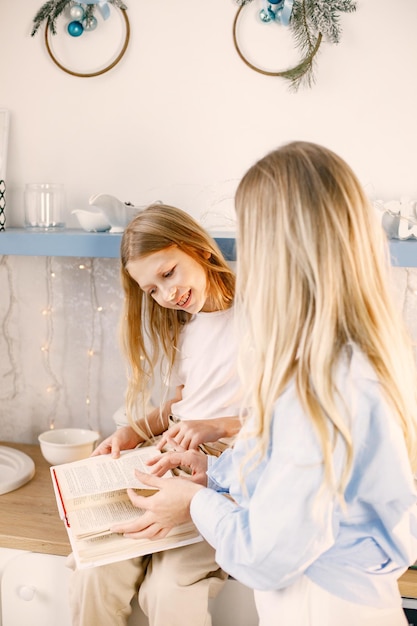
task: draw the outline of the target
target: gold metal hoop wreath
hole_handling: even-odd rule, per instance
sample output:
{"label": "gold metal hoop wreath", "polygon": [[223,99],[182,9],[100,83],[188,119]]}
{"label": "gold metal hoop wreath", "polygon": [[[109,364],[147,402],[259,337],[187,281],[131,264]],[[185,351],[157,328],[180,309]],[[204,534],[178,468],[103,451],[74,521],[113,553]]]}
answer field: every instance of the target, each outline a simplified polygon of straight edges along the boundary
{"label": "gold metal hoop wreath", "polygon": [[239,56],[244,63],[253,70],[264,75],[292,79],[295,74],[303,75],[311,65],[314,57],[318,52],[322,39],[322,33],[319,32],[315,42],[306,56],[295,66],[286,70],[280,71],[268,71],[256,66],[247,59],[243,54],[238,44],[237,35],[238,21],[242,11],[247,4],[239,6],[233,24],[233,40],[235,48]]}
{"label": "gold metal hoop wreath", "polygon": [[66,67],[61,63],[58,60],[54,55],[51,48],[49,40],[50,22],[49,17],[45,29],[45,44],[49,55],[54,63],[62,70],[67,73],[77,77],[94,77],[103,74],[113,68],[123,57],[127,49],[130,37],[130,23],[125,9],[119,8],[124,19],[125,29],[125,38],[121,49],[116,58],[106,67],[98,71],[85,73],[76,72]]}

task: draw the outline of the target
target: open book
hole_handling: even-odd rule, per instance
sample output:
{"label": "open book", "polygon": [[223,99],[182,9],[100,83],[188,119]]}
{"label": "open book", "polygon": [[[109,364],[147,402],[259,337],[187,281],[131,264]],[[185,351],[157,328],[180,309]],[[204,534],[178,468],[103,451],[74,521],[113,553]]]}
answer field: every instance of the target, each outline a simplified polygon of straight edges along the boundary
{"label": "open book", "polygon": [[[140,516],[144,511],[133,506],[129,499],[126,489],[132,488],[142,495],[152,495],[156,490],[141,483],[134,475],[134,469],[149,473],[149,467],[145,464],[146,460],[162,453],[155,447],[149,446],[122,453],[120,459],[112,459],[110,455],[103,455],[50,467],[51,474],[60,517],[64,520],[76,563],[78,568],[92,567],[181,546],[203,540],[192,522],[180,525],[170,531],[167,537],[160,539],[132,539],[109,531],[112,525],[132,520]],[[164,476],[172,476],[171,471]]]}

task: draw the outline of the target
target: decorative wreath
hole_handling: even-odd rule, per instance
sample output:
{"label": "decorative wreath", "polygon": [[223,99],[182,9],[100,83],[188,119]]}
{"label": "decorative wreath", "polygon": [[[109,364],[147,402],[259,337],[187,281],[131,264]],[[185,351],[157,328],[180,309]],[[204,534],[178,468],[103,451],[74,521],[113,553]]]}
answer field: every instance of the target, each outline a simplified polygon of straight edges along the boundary
{"label": "decorative wreath", "polygon": [[349,13],[356,11],[356,2],[352,0],[263,0],[263,7],[259,12],[259,19],[265,24],[273,22],[289,27],[295,40],[295,46],[301,51],[302,59],[296,66],[282,71],[267,71],[251,63],[243,54],[239,46],[237,36],[238,21],[242,11],[246,5],[250,4],[254,0],[235,0],[239,7],[233,23],[233,39],[236,50],[242,60],[253,70],[265,75],[281,77],[290,81],[292,89],[296,91],[301,84],[311,87],[314,82],[314,67],[315,57],[324,38],[331,43],[339,43],[341,34],[339,19],[339,12]]}
{"label": "decorative wreath", "polygon": [[[31,33],[32,37],[36,34],[43,22],[46,22],[45,35],[45,45],[50,56],[56,65],[64,71],[75,76],[84,77],[90,77],[98,75],[108,71],[118,63],[123,56],[127,48],[130,36],[130,24],[126,13],[127,7],[122,0],[48,0],[39,10],[33,19],[34,25]],[[52,51],[49,41],[49,31],[53,35],[57,35],[56,22],[58,18],[64,11],[68,12],[70,21],[67,26],[67,31],[70,36],[75,37],[79,37],[85,32],[93,31],[97,28],[98,22],[95,16],[95,12],[97,8],[105,21],[110,15],[110,9],[109,4],[121,10],[125,26],[125,35],[123,44],[119,53],[115,59],[105,68],[95,72],[83,73],[76,72],[64,66],[57,60]]]}

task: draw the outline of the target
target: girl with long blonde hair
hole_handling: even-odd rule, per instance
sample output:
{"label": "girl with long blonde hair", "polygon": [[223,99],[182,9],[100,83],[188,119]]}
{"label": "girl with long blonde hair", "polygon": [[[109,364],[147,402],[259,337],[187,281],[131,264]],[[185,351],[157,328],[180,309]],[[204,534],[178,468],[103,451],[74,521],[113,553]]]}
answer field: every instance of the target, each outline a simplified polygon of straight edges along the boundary
{"label": "girl with long blonde hair", "polygon": [[[154,380],[156,365],[161,362],[161,352],[163,356],[162,363],[169,370],[163,374],[168,381],[178,353],[180,333],[191,320],[194,313],[206,310],[217,311],[230,309],[233,303],[235,287],[235,276],[215,242],[199,224],[187,213],[179,209],[165,205],[152,205],[131,222],[123,235],[121,246],[121,278],[125,295],[122,322],[122,338],[124,350],[128,360],[130,374],[128,383],[126,409],[130,424],[143,438],[155,436],[166,430],[167,406],[162,415],[158,409],[144,420],[138,422],[138,416],[145,413],[143,403]],[[131,270],[132,263],[159,252],[163,253],[170,249],[175,249],[188,257],[204,275],[206,286],[204,306],[197,310],[199,303],[187,302],[179,306],[179,297],[185,294],[178,292],[175,268],[172,276],[164,276],[165,285],[169,292],[167,298],[162,292],[160,298],[155,289],[141,290]],[[161,425],[146,423],[151,418],[161,417]],[[147,427],[143,433],[145,422]]]}
{"label": "girl with long blonde hair", "polygon": [[417,376],[411,342],[391,293],[385,237],[357,177],[343,159],[327,148],[309,142],[292,142],[265,156],[246,172],[237,190],[238,249],[236,313],[241,331],[241,371],[246,395],[243,404],[251,409],[235,445],[209,467],[210,489],[202,475],[207,462],[196,450],[178,453],[152,464],[158,477],[173,463],[189,464],[196,480],[143,478],[161,490],[147,501],[131,493],[132,502],[148,510],[139,523],[121,529],[135,537],[150,536],[191,516],[203,536],[216,550],[216,559],[227,572],[254,590],[261,626],[406,626],[397,579],[417,558],[417,499],[413,476],[416,470]]}
{"label": "girl with long blonde hair", "polygon": [[[235,337],[233,311],[235,277],[214,240],[190,215],[179,209],[165,205],[152,205],[136,216],[123,233],[121,247],[121,274],[125,297],[122,321],[122,337],[129,368],[126,409],[129,425],[120,428],[97,447],[93,455],[110,453],[118,459],[120,452],[151,441],[161,449],[178,446],[182,449],[203,449],[217,457],[229,445],[240,428],[241,385],[237,372],[237,342]],[[70,587],[73,626],[89,626],[96,623],[102,626],[126,625],[131,609],[131,599],[139,592],[139,603],[149,619],[150,626],[183,626],[184,620],[194,626],[211,625],[208,603],[220,590],[227,576],[215,561],[213,549],[206,541],[92,569],[72,572]],[[168,388],[176,388],[171,398],[163,398],[160,405],[146,412],[148,390],[152,388],[159,363]]]}

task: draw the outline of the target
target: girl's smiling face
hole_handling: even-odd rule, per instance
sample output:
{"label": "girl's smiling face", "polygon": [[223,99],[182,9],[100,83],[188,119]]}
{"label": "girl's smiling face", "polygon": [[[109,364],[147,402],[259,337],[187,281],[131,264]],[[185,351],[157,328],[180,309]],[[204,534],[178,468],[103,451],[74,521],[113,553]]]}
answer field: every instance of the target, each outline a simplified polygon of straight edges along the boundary
{"label": "girl's smiling face", "polygon": [[161,307],[187,311],[192,314],[202,311],[212,311],[208,296],[208,287],[207,276],[203,266],[186,253],[181,250],[175,245],[136,259],[127,264],[126,269],[132,278],[146,294],[150,295]]}

